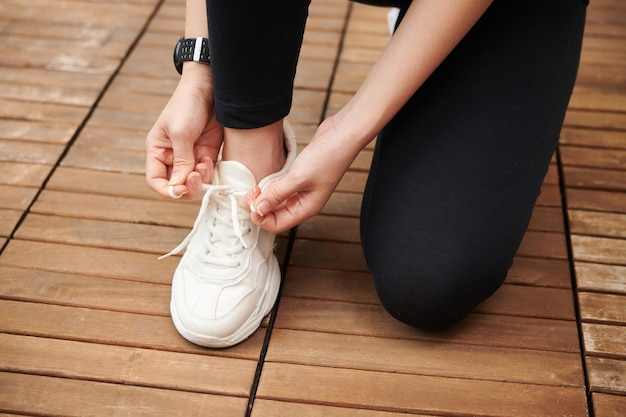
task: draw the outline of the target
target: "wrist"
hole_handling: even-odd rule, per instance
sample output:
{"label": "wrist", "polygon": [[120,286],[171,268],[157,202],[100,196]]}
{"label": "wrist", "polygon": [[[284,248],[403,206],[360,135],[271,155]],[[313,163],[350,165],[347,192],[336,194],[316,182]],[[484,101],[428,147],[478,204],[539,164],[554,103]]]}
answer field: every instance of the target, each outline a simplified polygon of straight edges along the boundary
{"label": "wrist", "polygon": [[210,65],[204,63],[191,61],[183,62],[183,71],[181,75],[181,79],[196,79],[209,81],[212,85],[212,73]]}
{"label": "wrist", "polygon": [[210,70],[207,65],[191,62],[184,64],[185,69],[179,80],[177,88],[179,94],[188,95],[192,95],[199,99],[205,100],[212,99],[214,91],[212,76]]}
{"label": "wrist", "polygon": [[330,117],[333,127],[337,133],[338,137],[345,138],[343,145],[348,147],[355,154],[359,152],[373,140],[379,132],[374,121],[375,118],[369,118],[359,115],[349,104],[334,115]]}

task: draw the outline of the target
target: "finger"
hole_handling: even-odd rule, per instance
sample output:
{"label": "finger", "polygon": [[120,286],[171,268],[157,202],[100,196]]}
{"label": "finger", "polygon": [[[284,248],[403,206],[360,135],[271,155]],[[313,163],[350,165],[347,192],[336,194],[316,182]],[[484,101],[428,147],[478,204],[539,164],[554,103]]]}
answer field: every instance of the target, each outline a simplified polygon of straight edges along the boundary
{"label": "finger", "polygon": [[301,204],[299,195],[294,195],[275,209],[276,210],[271,211],[263,216],[261,216],[256,213],[251,213],[251,220],[256,224],[264,229],[274,233],[280,233],[297,225],[310,216],[305,211]]}
{"label": "finger", "polygon": [[296,184],[291,180],[289,174],[285,177],[277,182],[271,184],[264,190],[252,201],[251,210],[262,217],[269,213],[285,201],[290,196],[298,191]]}
{"label": "finger", "polygon": [[[152,150],[148,150],[146,160],[146,182],[149,188],[166,198],[169,197],[168,188],[168,180],[169,176],[167,163],[162,162],[168,158],[163,153]],[[183,191],[177,190],[178,194]]]}
{"label": "finger", "polygon": [[187,199],[197,199],[201,197],[203,193],[202,192],[202,179],[199,173],[194,171],[188,175],[185,185],[188,191],[187,195],[184,197]]}
{"label": "finger", "polygon": [[173,164],[171,176],[169,180],[169,185],[179,185],[185,183],[189,174],[195,169],[195,159],[193,149],[193,142],[182,140],[172,140],[173,158]]}
{"label": "finger", "polygon": [[[188,191],[185,191],[181,190],[182,186],[176,185],[178,186],[170,185],[168,187],[168,192],[169,196],[173,199],[179,199],[183,197],[184,195],[188,193]],[[177,192],[177,188],[179,192],[178,194]]]}
{"label": "finger", "polygon": [[251,213],[257,213],[253,203],[256,198],[261,194],[261,190],[258,186],[254,186],[244,197],[242,201],[242,207],[247,211]]}
{"label": "finger", "polygon": [[203,157],[200,162],[196,165],[195,169],[200,175],[202,183],[209,184],[213,181],[214,167],[213,160],[209,157]]}

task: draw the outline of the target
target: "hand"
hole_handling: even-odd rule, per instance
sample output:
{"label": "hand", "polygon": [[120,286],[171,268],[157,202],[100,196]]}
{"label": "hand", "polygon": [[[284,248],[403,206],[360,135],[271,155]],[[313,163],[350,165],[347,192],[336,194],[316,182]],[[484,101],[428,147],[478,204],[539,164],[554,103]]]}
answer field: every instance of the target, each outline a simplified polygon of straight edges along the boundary
{"label": "hand", "polygon": [[288,174],[282,179],[270,185],[262,191],[257,187],[247,194],[243,202],[244,207],[250,208],[250,202],[255,209],[251,213],[251,218],[253,222],[265,229],[275,233],[282,232],[319,213],[328,200],[360,149],[351,149],[345,145],[346,141],[335,127],[331,118],[322,123],[309,143],[295,161]]}
{"label": "hand", "polygon": [[168,190],[170,185],[174,186],[172,191],[177,195],[184,195],[185,198],[192,199],[200,197],[202,193],[202,183],[211,183],[213,176],[213,171],[223,139],[223,127],[216,122],[213,101],[213,90],[209,67],[202,65],[206,68],[188,68],[186,62],[185,73],[172,96],[153,127],[147,135],[146,144],[147,157],[146,162],[146,179],[149,187],[164,197],[171,198]]}

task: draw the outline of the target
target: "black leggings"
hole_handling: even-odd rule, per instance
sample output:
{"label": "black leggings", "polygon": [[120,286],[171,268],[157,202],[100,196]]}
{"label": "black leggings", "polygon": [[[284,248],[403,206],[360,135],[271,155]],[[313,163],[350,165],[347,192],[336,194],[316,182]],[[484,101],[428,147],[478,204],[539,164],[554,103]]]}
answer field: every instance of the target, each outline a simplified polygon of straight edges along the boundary
{"label": "black leggings", "polygon": [[[361,215],[361,234],[364,253],[374,278],[381,303],[396,318],[415,327],[430,329],[444,328],[462,319],[502,284],[526,229],[557,141],[577,71],[585,18],[585,6],[581,0],[496,0],[472,30],[379,135],[364,196]],[[223,124],[241,128],[262,126],[288,115],[293,78],[308,0],[283,0],[275,10],[284,19],[294,22],[291,35],[275,34],[278,43],[263,52],[247,53],[252,46],[243,42],[234,45],[219,36],[216,27],[220,14],[211,15],[220,3],[222,9],[239,1],[208,0],[217,107]],[[263,70],[270,59],[280,60],[291,71],[274,80],[277,69]],[[258,27],[258,11],[246,21],[237,20],[240,28],[257,25],[255,33],[264,33],[266,27]],[[267,109],[263,105],[283,96],[290,97],[281,104]],[[272,55],[261,62],[249,60],[258,53]],[[219,57],[228,56],[237,63],[225,61],[223,68]],[[244,71],[229,74],[231,65]],[[242,1],[244,10],[253,2]]]}

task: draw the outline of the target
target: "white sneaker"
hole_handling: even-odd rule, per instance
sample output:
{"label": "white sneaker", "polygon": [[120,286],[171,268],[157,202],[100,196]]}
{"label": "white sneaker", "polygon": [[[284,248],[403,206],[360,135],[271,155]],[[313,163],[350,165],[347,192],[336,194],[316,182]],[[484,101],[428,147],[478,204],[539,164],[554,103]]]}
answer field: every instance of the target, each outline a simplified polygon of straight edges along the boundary
{"label": "white sneaker", "polygon": [[[243,197],[255,184],[254,175],[242,164],[235,161],[219,161],[215,167],[214,185],[203,185],[204,195],[199,213],[192,230],[179,246],[161,258],[175,254],[188,247],[174,274],[170,308],[173,321],[179,333],[190,342],[207,347],[220,348],[234,345],[246,339],[259,327],[262,320],[271,310],[277,298],[281,279],[279,264],[273,252],[275,235],[257,226],[250,220],[250,216],[241,206]],[[287,154],[285,165],[281,170],[262,179],[258,184],[261,189],[286,175],[295,158],[296,146],[295,136],[289,124],[284,122],[284,135]]]}

